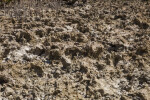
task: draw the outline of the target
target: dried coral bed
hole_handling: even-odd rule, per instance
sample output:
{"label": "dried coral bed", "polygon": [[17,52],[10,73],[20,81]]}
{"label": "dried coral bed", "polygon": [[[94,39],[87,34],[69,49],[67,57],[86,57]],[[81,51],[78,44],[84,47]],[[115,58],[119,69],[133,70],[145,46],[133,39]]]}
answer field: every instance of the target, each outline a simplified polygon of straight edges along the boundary
{"label": "dried coral bed", "polygon": [[102,0],[93,1],[88,0],[87,4],[80,4],[83,2],[78,2],[73,6],[69,6],[65,5],[58,11],[50,9],[44,12],[42,17],[33,14],[30,16],[26,17],[26,20],[21,20],[7,16],[3,16],[3,10],[0,11],[0,85],[0,98],[11,100],[56,100],[75,100],[98,100],[150,100],[150,33],[150,1],[135,0],[131,1],[126,0],[123,2],[120,0],[113,2]]}

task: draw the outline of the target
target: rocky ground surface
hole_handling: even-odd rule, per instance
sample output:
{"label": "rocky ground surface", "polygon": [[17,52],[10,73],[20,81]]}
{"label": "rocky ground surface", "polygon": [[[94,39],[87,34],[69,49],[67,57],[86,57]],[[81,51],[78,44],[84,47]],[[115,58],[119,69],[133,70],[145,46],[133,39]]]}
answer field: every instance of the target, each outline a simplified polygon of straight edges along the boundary
{"label": "rocky ground surface", "polygon": [[15,18],[8,17],[3,15],[3,10],[0,10],[0,84],[0,99],[7,100],[150,100],[150,1],[146,0],[115,0],[117,1],[109,0],[88,0],[88,2],[84,4],[81,2],[76,2],[75,6],[67,5],[63,5],[60,10],[51,9],[47,9],[47,11],[43,11],[43,15],[39,17],[34,15],[34,7],[32,16],[30,16],[20,20]]}

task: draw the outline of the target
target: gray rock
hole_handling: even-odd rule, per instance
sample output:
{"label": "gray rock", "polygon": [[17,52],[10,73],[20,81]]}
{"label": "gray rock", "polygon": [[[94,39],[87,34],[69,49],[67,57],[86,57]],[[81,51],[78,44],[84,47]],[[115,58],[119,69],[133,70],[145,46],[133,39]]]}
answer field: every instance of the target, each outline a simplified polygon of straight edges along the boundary
{"label": "gray rock", "polygon": [[61,59],[63,66],[67,66],[66,67],[70,66],[72,62],[71,61],[71,60],[64,55],[61,57]]}

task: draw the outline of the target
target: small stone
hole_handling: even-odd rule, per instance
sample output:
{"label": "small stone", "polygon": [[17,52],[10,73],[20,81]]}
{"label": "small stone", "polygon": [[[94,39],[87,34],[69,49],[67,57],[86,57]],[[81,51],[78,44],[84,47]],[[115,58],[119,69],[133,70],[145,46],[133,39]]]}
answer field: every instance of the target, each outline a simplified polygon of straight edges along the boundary
{"label": "small stone", "polygon": [[71,65],[71,60],[65,56],[63,55],[61,58],[61,59],[63,66],[67,67]]}
{"label": "small stone", "polygon": [[5,92],[6,96],[9,96],[14,94],[14,90],[12,88],[8,87],[6,87]]}

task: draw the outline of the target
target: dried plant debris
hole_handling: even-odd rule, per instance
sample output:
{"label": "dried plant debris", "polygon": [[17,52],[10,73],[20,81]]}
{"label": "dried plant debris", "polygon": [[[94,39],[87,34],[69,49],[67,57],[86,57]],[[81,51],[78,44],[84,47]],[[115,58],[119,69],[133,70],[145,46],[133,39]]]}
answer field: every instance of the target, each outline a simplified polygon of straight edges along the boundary
{"label": "dried plant debris", "polygon": [[0,100],[68,100],[150,100],[150,25],[150,0],[10,0],[0,0]]}

